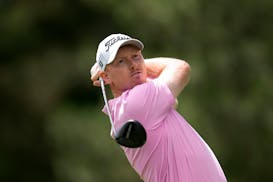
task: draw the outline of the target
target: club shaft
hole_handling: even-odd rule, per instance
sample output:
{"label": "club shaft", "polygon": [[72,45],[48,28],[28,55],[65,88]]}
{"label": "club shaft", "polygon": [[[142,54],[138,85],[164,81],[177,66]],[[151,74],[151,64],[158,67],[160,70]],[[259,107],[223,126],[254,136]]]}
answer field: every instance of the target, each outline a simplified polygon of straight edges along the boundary
{"label": "club shaft", "polygon": [[102,92],[105,104],[108,114],[112,128],[112,129],[114,133],[115,136],[116,132],[113,121],[110,111],[109,105],[108,102],[106,95],[104,82],[102,78],[100,76],[99,80],[100,80]]}

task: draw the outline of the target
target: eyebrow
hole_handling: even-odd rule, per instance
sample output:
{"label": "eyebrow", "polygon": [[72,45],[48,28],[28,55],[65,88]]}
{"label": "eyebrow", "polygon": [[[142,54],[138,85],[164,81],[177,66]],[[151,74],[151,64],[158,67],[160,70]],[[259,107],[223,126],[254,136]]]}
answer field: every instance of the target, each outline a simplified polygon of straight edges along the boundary
{"label": "eyebrow", "polygon": [[125,58],[127,57],[121,56],[116,56],[115,59]]}
{"label": "eyebrow", "polygon": [[[132,54],[141,54],[141,50],[139,49],[138,50],[134,50],[133,49]],[[126,59],[126,56],[122,56],[116,55],[117,56],[113,59]]]}

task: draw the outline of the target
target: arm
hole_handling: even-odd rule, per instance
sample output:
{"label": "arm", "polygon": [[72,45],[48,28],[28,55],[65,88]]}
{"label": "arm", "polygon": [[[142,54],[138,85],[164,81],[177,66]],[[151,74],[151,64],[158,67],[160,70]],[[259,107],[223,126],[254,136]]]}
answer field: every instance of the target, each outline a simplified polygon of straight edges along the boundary
{"label": "arm", "polygon": [[153,78],[157,78],[161,81],[167,84],[174,97],[177,97],[188,83],[190,76],[190,67],[188,63],[182,60],[177,59],[173,58],[153,58],[151,59],[145,59],[145,61],[148,77]]}

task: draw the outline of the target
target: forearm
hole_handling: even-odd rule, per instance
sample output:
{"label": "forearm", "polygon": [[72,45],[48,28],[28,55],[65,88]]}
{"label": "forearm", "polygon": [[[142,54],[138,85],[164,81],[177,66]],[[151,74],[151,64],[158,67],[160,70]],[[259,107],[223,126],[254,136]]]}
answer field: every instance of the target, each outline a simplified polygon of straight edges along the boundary
{"label": "forearm", "polygon": [[[184,64],[189,64],[184,61],[179,59],[174,58],[162,57],[159,57],[155,58],[145,59],[145,63],[148,77],[152,78],[156,78],[160,76],[163,71],[165,72],[169,72],[171,73],[173,71],[181,72]],[[185,76],[187,76],[186,74]]]}
{"label": "forearm", "polygon": [[148,77],[153,78],[157,78],[161,81],[167,84],[174,96],[177,97],[187,84],[189,80],[190,74],[190,67],[188,63],[182,60],[177,59],[173,58],[151,58],[153,59],[149,59],[145,60],[146,67],[147,69],[147,73]]}
{"label": "forearm", "polygon": [[170,65],[170,58],[166,58],[158,57],[159,58],[155,58],[145,59],[146,68],[148,77],[151,78],[157,78],[168,65],[169,63]]}

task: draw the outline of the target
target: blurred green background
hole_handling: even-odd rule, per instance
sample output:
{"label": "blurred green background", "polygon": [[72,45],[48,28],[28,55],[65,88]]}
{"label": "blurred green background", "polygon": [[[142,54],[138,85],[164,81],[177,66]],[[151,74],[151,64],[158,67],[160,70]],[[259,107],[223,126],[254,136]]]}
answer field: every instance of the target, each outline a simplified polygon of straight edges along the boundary
{"label": "blurred green background", "polygon": [[0,78],[1,97],[0,134],[0,182],[7,182],[90,182],[141,181],[128,163],[120,148],[109,138],[110,128],[107,117],[100,111],[103,106],[100,88],[93,87],[89,79],[89,70],[94,62],[98,43],[111,33],[125,33],[142,40],[145,45],[144,56],[149,57],[167,56],[180,58],[189,62],[192,68],[191,81],[179,98],[179,110],[212,148],[221,164],[229,182],[266,182],[273,181],[273,144],[273,109],[272,105],[273,87],[273,1],[265,0],[210,0],[149,0],[141,1],[123,0],[119,1],[113,0],[59,0],[55,1],[13,0],[0,0],[0,53],[1,57]]}

